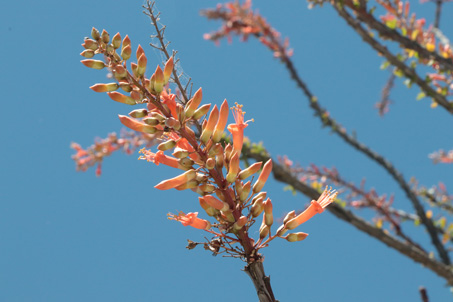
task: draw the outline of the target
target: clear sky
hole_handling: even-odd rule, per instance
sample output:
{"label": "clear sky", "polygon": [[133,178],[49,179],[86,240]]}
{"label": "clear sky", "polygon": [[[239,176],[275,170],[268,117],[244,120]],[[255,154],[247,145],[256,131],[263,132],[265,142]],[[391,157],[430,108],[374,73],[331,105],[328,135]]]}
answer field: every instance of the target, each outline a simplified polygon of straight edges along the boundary
{"label": "clear sky", "polygon": [[[116,154],[104,162],[102,177],[96,178],[93,171],[76,174],[69,147],[72,140],[88,146],[94,139],[122,129],[116,114],[128,114],[130,107],[112,102],[107,96],[93,92],[87,87],[107,81],[105,72],[89,69],[80,64],[83,38],[89,35],[92,26],[131,37],[134,46],[141,44],[148,55],[148,65],[160,63],[160,56],[148,45],[152,31],[149,21],[142,13],[142,1],[86,1],[5,1],[0,12],[1,62],[0,82],[2,93],[0,177],[0,301],[10,302],[29,301],[203,301],[256,301],[256,295],[252,283],[241,269],[245,265],[236,259],[216,257],[201,249],[186,250],[186,238],[201,242],[206,234],[166,219],[166,213],[178,211],[200,211],[195,193],[189,192],[159,192],[152,187],[160,181],[176,175],[174,170],[137,160],[138,153],[130,156]],[[283,36],[289,36],[297,69],[324,106],[349,130],[355,130],[358,138],[391,160],[407,179],[414,176],[427,187],[444,180],[448,188],[453,186],[451,166],[432,164],[426,155],[435,150],[452,148],[451,116],[442,109],[429,109],[429,100],[415,101],[418,88],[406,89],[400,79],[392,93],[394,103],[388,116],[380,118],[373,107],[388,76],[388,71],[378,70],[382,60],[328,6],[309,10],[305,1],[255,1],[254,5]],[[178,50],[184,71],[193,79],[195,88],[203,87],[204,101],[219,104],[225,99],[245,105],[246,117],[256,119],[245,131],[252,141],[262,141],[273,157],[285,154],[305,167],[311,163],[337,168],[344,177],[357,183],[366,178],[368,188],[374,187],[380,193],[396,194],[395,206],[410,210],[404,195],[385,172],[321,127],[281,64],[257,41],[224,43],[218,48],[201,37],[219,26],[198,16],[200,9],[214,6],[217,2],[164,0],[157,3],[171,48]],[[326,212],[307,223],[300,230],[311,234],[304,242],[290,244],[280,239],[264,250],[266,274],[270,274],[275,295],[282,301],[419,301],[418,286],[425,286],[432,301],[451,301],[452,295],[444,281],[429,271]],[[272,180],[265,186],[274,204],[275,215],[302,208],[309,201],[304,196],[283,192],[283,185]],[[453,37],[453,4],[446,4],[440,27],[448,37]],[[433,21],[435,5],[412,2],[418,15]],[[409,228],[409,232],[418,233],[422,242],[428,241],[423,231]]]}

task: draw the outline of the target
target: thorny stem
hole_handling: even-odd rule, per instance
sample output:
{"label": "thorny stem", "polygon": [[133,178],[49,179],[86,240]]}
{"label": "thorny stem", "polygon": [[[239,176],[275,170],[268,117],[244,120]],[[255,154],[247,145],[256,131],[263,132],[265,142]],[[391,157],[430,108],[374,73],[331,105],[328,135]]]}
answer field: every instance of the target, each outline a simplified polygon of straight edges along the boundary
{"label": "thorny stem", "polygon": [[[448,265],[450,264],[450,258],[442,243],[437,235],[436,229],[431,219],[427,219],[424,209],[416,195],[411,189],[408,183],[404,179],[403,175],[387,160],[383,157],[357,141],[344,132],[339,132],[334,129],[334,131],[340,135],[343,139],[349,143],[385,168],[400,186],[406,194],[409,199],[412,203],[421,221],[425,226],[431,238],[431,242],[436,248],[443,262]],[[361,35],[363,39],[375,45],[376,49],[385,55],[390,54],[387,49],[375,41],[370,36],[351,15],[348,14],[344,8],[337,5],[333,6],[337,11],[348,23],[352,27]],[[402,63],[394,56],[396,66],[402,64],[404,69],[404,67],[412,72],[412,70]],[[453,110],[451,106],[449,110]],[[426,84],[423,80],[422,83]],[[395,63],[391,61],[392,64]]]}
{"label": "thorny stem", "polygon": [[[153,11],[153,9],[155,2],[153,1],[147,0],[146,6],[143,6],[145,9],[144,13],[149,16],[152,22],[151,22],[154,27],[156,32],[156,36],[158,39],[161,47],[157,49],[161,51],[166,55],[167,61],[171,57],[167,50],[168,42],[167,45],[164,41],[163,31],[165,30],[165,27],[159,29],[157,21],[158,21],[158,15],[156,16]],[[184,99],[186,104],[189,100],[189,99],[186,93],[186,90],[181,83],[178,74],[175,68],[172,73],[173,73],[174,80],[178,87]]]}
{"label": "thorny stem", "polygon": [[367,24],[371,28],[376,30],[381,36],[389,38],[396,42],[400,43],[402,47],[416,51],[421,58],[428,59],[434,59],[444,69],[453,71],[453,62],[441,56],[435,52],[430,52],[418,43],[407,38],[399,34],[396,30],[392,30],[375,19],[373,15],[367,12],[364,4],[359,8],[354,7],[353,3],[347,2],[343,4],[351,7],[357,15],[357,20],[347,13],[342,3],[337,0],[333,4],[334,9],[336,9],[340,16],[345,19],[350,26],[361,36],[363,40],[386,58],[394,66],[401,70],[407,78],[411,79],[415,83],[441,106],[445,108],[449,113],[453,114],[453,104],[447,100],[444,96],[432,88],[428,83],[418,76],[414,68],[409,67],[392,54],[387,48],[375,40],[366,30],[361,27],[360,22]]}
{"label": "thorny stem", "polygon": [[[245,270],[252,280],[255,286],[259,298],[261,302],[276,302],[272,290],[269,277],[265,276],[264,272],[264,268],[261,261],[261,257],[256,251],[249,238],[245,228],[244,227],[238,231],[237,235],[244,249],[245,257],[248,264],[245,268]],[[211,169],[209,173],[223,193],[225,197],[225,200],[233,211],[233,215],[236,220],[240,218],[240,213],[235,207],[235,203],[231,194],[230,190],[227,190],[227,183],[221,172],[216,169]],[[153,10],[154,2],[149,0],[147,2],[145,14],[149,16],[156,31],[157,37],[161,46],[160,49],[169,60],[170,56],[167,49],[168,44],[165,44],[162,29],[158,29],[157,20],[158,16],[155,15]],[[201,159],[205,161],[207,159],[207,155],[198,144],[195,137],[188,134],[183,127],[180,130],[180,135],[188,140],[188,141],[200,155]],[[188,102],[189,98],[187,95],[186,89],[183,87],[175,70],[173,70],[174,79],[186,103]],[[198,122],[195,124],[198,129],[202,129]]]}
{"label": "thorny stem", "polygon": [[[390,174],[403,190],[413,205],[422,222],[425,226],[429,234],[432,243],[438,251],[440,257],[445,264],[450,265],[450,259],[448,254],[438,237],[436,230],[431,219],[427,218],[422,205],[417,196],[411,189],[409,185],[404,179],[403,175],[393,166],[391,162],[359,141],[353,136],[347,133],[345,129],[335,122],[319,104],[318,100],[311,92],[306,84],[302,80],[296,70],[294,65],[282,46],[276,38],[271,35],[269,37],[274,45],[278,45],[281,55],[279,58],[289,72],[291,77],[309,100],[311,107],[324,125],[330,127],[334,133],[338,135],[347,143],[380,165]],[[353,22],[355,20],[347,14],[342,6],[334,6],[341,16],[347,20]],[[363,38],[373,39],[359,26],[354,23],[354,25],[364,31],[359,31]],[[388,52],[384,46],[382,52]],[[395,58],[395,61],[401,62]],[[427,88],[432,89],[429,85]],[[403,64],[407,69],[409,68]],[[450,109],[453,111],[453,107]],[[426,85],[423,81],[421,82]]]}

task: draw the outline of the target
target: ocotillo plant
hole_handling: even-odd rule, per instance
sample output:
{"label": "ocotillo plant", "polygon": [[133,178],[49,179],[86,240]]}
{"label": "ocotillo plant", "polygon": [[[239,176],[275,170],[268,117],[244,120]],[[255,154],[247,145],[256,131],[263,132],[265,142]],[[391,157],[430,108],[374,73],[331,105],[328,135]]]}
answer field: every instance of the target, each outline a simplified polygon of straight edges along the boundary
{"label": "ocotillo plant", "polygon": [[[119,115],[120,122],[128,128],[147,136],[159,142],[155,151],[144,148],[140,150],[140,159],[156,164],[161,164],[174,168],[176,176],[156,184],[155,188],[159,190],[193,190],[199,197],[194,196],[194,212],[169,214],[168,218],[207,232],[213,235],[210,241],[205,243],[214,253],[224,253],[243,259],[247,264],[246,271],[254,282],[260,301],[276,301],[270,285],[269,279],[265,277],[260,250],[269,245],[273,239],[282,238],[290,242],[304,241],[308,234],[301,232],[290,232],[311,218],[333,202],[338,193],[334,190],[326,188],[317,200],[312,200],[311,205],[297,216],[295,211],[288,213],[280,226],[272,228],[274,221],[271,200],[263,189],[272,169],[272,159],[264,162],[259,161],[247,167],[241,167],[240,162],[244,139],[244,130],[248,125],[242,105],[237,104],[231,108],[235,122],[227,125],[230,108],[226,99],[221,105],[202,104],[202,88],[199,88],[189,100],[185,90],[179,90],[183,98],[171,92],[170,80],[173,76],[174,82],[178,82],[177,75],[174,69],[174,56],[169,56],[163,44],[160,49],[169,57],[162,69],[158,64],[151,76],[145,77],[146,71],[150,69],[147,57],[144,50],[139,44],[136,48],[134,61],[132,42],[127,35],[122,39],[118,32],[112,38],[106,30],[99,31],[95,27],[91,31],[91,38],[86,38],[82,45],[86,49],[80,54],[88,59],[80,61],[86,66],[93,69],[109,69],[116,82],[96,84],[89,88],[96,92],[105,93],[114,101],[133,106],[138,104],[141,108],[132,110],[128,115]],[[78,152],[77,158],[78,166],[82,169],[91,159],[89,153],[74,145]],[[102,147],[108,153],[113,149],[120,148],[121,143],[115,136]],[[249,229],[257,221],[261,223],[258,238],[252,238]],[[204,216],[210,216],[209,220],[198,217],[199,210],[204,211]],[[225,132],[225,126],[231,135],[231,140]],[[150,17],[155,21],[151,8]],[[103,60],[93,59],[96,55]]]}

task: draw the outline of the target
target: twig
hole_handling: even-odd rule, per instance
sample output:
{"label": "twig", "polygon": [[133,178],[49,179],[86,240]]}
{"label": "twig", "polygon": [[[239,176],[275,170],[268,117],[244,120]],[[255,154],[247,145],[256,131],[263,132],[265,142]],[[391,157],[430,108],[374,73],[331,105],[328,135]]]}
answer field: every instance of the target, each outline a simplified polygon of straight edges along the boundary
{"label": "twig", "polygon": [[[329,126],[341,137],[349,144],[369,157],[386,169],[403,190],[413,205],[422,222],[425,226],[431,238],[431,241],[439,253],[439,256],[445,264],[450,264],[450,259],[448,254],[438,237],[435,227],[430,219],[427,218],[422,205],[415,193],[411,189],[409,185],[404,179],[403,175],[385,158],[358,141],[343,129],[340,130],[334,121],[329,117],[324,117],[323,122]],[[392,57],[388,57],[389,60],[396,60],[395,65],[400,68],[400,63],[411,72],[414,72],[395,57],[389,53],[387,49],[375,41],[360,25],[356,20],[345,11],[344,7],[338,5],[334,7],[337,11],[348,23],[352,27],[361,35],[364,40],[367,40],[374,45],[383,53],[388,53]],[[311,107],[317,112],[318,116],[322,117],[325,110],[320,107],[317,101],[313,101],[313,96],[305,85],[300,79],[290,59],[286,58],[285,63],[293,79],[295,79],[299,86],[299,81],[303,86],[304,93],[311,101]],[[429,86],[427,87],[432,90]],[[422,81],[425,85],[426,83]]]}
{"label": "twig", "polygon": [[419,290],[421,298],[421,301],[424,302],[429,302],[429,297],[428,299],[427,291],[425,287],[420,287]]}

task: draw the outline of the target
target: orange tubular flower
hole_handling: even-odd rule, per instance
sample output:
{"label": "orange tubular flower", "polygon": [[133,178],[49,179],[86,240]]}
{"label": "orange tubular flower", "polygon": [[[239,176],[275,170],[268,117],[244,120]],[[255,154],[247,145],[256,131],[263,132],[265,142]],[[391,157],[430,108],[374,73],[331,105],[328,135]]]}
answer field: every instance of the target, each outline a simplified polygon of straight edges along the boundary
{"label": "orange tubular flower", "polygon": [[217,107],[217,105],[216,104],[211,112],[206,125],[200,137],[200,139],[205,145],[208,142],[218,121],[219,115],[219,111]]}
{"label": "orange tubular flower", "polygon": [[227,100],[225,99],[221,106],[219,119],[216,125],[214,132],[212,136],[212,140],[216,143],[220,141],[221,138],[228,119],[228,112],[229,110]]}
{"label": "orange tubular flower", "polygon": [[326,186],[326,188],[317,201],[313,200],[311,201],[311,205],[303,212],[294,218],[290,220],[285,224],[285,228],[291,230],[312,218],[315,214],[322,213],[327,206],[334,201],[338,193],[334,190],[330,189],[328,190]]}
{"label": "orange tubular flower", "polygon": [[125,126],[133,130],[146,133],[153,134],[157,132],[157,129],[149,125],[140,122],[127,116],[121,115],[119,115],[120,122]]}
{"label": "orange tubular flower", "polygon": [[233,183],[235,181],[239,171],[239,158],[238,153],[235,153],[231,159],[230,162],[229,167],[229,171],[226,177],[226,179],[229,183]]}
{"label": "orange tubular flower", "polygon": [[176,177],[171,179],[165,180],[156,185],[155,188],[156,188],[160,190],[166,190],[177,187],[186,183],[195,178],[197,173],[194,169],[192,169]]}
{"label": "orange tubular flower", "polygon": [[247,122],[244,122],[244,116],[245,112],[242,111],[242,105],[240,105],[236,103],[236,106],[232,108],[233,115],[235,120],[235,124],[232,124],[228,125],[227,129],[232,133],[233,139],[233,144],[234,148],[239,154],[240,155],[243,143],[243,135],[244,129],[248,126]]}
{"label": "orange tubular flower", "polygon": [[265,164],[258,179],[254,185],[253,188],[253,192],[256,193],[260,192],[264,186],[272,170],[272,161],[270,158]]}
{"label": "orange tubular flower", "polygon": [[175,168],[179,168],[185,170],[184,168],[179,165],[179,162],[177,158],[172,157],[165,155],[163,151],[159,151],[156,153],[154,153],[144,148],[138,152],[144,154],[138,158],[140,159],[138,160],[147,160],[148,162],[152,162],[158,165],[161,163],[168,166]]}
{"label": "orange tubular flower", "polygon": [[196,213],[190,213],[186,214],[182,213],[176,216],[172,214],[169,214],[169,219],[179,221],[185,226],[191,226],[198,229],[202,229],[207,230],[211,228],[211,224],[207,220],[201,219],[197,217],[198,213],[199,212],[194,212]]}

